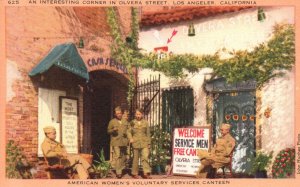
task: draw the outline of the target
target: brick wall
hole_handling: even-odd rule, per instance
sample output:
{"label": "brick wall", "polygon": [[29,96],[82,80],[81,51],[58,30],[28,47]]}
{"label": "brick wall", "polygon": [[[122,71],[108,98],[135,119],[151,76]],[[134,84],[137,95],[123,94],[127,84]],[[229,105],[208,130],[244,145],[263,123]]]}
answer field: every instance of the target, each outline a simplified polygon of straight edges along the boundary
{"label": "brick wall", "polygon": [[[6,140],[12,139],[16,141],[24,151],[26,157],[37,166],[39,165],[43,166],[43,162],[37,158],[38,116],[38,87],[44,87],[65,90],[68,95],[79,97],[80,113],[80,118],[81,130],[83,123],[83,102],[82,89],[77,85],[83,81],[75,78],[73,75],[60,70],[52,70],[46,73],[42,82],[39,76],[31,78],[28,74],[48,53],[55,45],[71,42],[78,44],[79,37],[84,37],[85,49],[78,50],[80,54],[85,61],[87,55],[96,52],[91,50],[90,46],[97,44],[102,48],[102,52],[109,56],[110,52],[110,44],[112,40],[106,20],[104,9],[99,7],[95,8],[91,7],[79,7],[75,8],[69,7],[6,7],[6,44],[7,66],[7,88],[6,111]],[[130,18],[122,21],[122,28],[124,36],[130,32]],[[126,19],[130,14],[130,8],[123,8],[118,10]],[[44,178],[46,173],[38,173],[37,178]],[[125,90],[117,98],[124,97],[127,90]],[[63,74],[63,76],[53,76],[53,71],[59,75]],[[44,168],[37,167],[38,172]]]}

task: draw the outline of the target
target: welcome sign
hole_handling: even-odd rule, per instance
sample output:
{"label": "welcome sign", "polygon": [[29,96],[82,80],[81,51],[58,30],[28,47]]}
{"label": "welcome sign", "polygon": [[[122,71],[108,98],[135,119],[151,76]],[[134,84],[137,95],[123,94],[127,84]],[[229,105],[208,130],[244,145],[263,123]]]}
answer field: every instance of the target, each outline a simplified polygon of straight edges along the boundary
{"label": "welcome sign", "polygon": [[211,133],[210,127],[192,127],[188,128],[174,128],[173,139],[173,174],[184,175],[195,175],[200,165],[200,160],[197,154],[197,150],[209,150]]}

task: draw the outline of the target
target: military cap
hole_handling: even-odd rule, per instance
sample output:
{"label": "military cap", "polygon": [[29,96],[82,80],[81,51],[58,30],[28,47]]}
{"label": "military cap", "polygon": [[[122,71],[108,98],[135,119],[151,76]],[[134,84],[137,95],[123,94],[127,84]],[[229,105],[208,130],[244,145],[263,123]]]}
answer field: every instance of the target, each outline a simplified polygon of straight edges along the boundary
{"label": "military cap", "polygon": [[47,126],[43,128],[44,132],[45,133],[49,133],[57,130],[52,126]]}
{"label": "military cap", "polygon": [[224,124],[221,124],[220,129],[230,129],[231,127],[231,125],[226,123],[222,123]]}
{"label": "military cap", "polygon": [[143,110],[139,108],[134,111],[139,112],[143,114],[144,114]]}
{"label": "military cap", "polygon": [[121,107],[119,106],[118,106],[114,109],[115,113],[117,111],[122,111]]}

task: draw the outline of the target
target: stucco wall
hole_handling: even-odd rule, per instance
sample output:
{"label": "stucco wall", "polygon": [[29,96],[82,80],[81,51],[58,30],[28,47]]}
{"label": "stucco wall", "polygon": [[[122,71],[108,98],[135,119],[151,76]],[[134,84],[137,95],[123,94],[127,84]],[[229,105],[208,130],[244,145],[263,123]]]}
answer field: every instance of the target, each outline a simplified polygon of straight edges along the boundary
{"label": "stucco wall", "polygon": [[284,77],[275,79],[271,81],[262,89],[262,93],[261,97],[262,103],[260,110],[258,112],[261,114],[264,114],[267,108],[271,108],[271,114],[269,118],[264,115],[262,115],[261,121],[262,137],[262,147],[267,151],[278,151],[287,147],[293,147],[294,143],[294,94],[294,70],[287,73]]}
{"label": "stucco wall", "polygon": [[[257,21],[257,8],[249,9],[234,13],[230,13],[218,16],[201,19],[193,21],[196,31],[196,36],[192,37],[187,37],[188,27],[191,22],[183,22],[159,26],[154,26],[150,28],[144,29],[140,32],[140,36],[139,47],[144,49],[147,52],[153,52],[155,47],[168,46],[170,52],[177,54],[192,53],[197,55],[212,54],[223,48],[230,50],[251,50],[259,44],[266,41],[270,38],[274,24],[282,22],[294,23],[294,7],[269,7],[264,9],[267,19],[263,22]],[[293,91],[294,83],[294,71],[287,72],[287,77],[273,80],[265,86],[262,90],[261,106],[257,106],[257,116],[262,116],[263,110],[268,106],[274,108],[272,118],[272,125],[264,125],[267,120],[260,120],[259,123],[263,123],[262,128],[262,148],[268,150],[276,150],[293,145],[294,117],[294,110],[293,101],[294,95]],[[195,74],[189,74],[186,79],[178,81],[171,80],[162,75],[162,87],[166,87],[184,84],[190,85],[194,89],[195,101],[195,124],[198,125],[206,124],[206,95],[203,91],[202,87],[205,73],[208,73],[212,70],[204,69]],[[148,70],[143,70],[139,72],[139,79],[141,80],[148,77],[150,73],[155,74],[159,73]],[[171,35],[174,28],[179,32],[172,38],[172,42],[167,45],[167,40]],[[222,54],[224,59],[230,56]],[[280,142],[277,146],[275,142]]]}

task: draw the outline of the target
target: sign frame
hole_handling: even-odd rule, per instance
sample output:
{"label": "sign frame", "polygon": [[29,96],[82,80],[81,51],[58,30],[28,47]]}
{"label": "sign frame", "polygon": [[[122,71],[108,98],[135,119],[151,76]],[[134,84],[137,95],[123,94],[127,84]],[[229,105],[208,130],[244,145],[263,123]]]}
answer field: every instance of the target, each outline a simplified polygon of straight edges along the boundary
{"label": "sign frame", "polygon": [[178,128],[174,128],[173,131],[172,136],[173,134],[172,141],[172,168],[173,172],[172,170],[173,175],[182,176],[189,176],[193,177],[196,175],[188,174],[175,173],[174,170],[174,165],[175,163],[173,161],[174,155],[173,150],[174,152],[174,146],[175,130],[178,129],[196,129],[194,128],[201,129],[208,129],[209,133],[208,142],[209,142],[208,151],[210,151],[213,145],[211,144],[213,143],[212,140],[212,127],[210,125],[207,125],[203,126],[183,126]]}
{"label": "sign frame", "polygon": [[72,100],[76,102],[77,108],[76,106],[77,120],[77,125],[76,123],[77,131],[77,152],[75,153],[69,153],[72,154],[77,154],[81,151],[79,151],[80,147],[80,139],[79,141],[80,134],[79,117],[79,102],[78,98],[74,97],[66,96],[60,96],[59,99],[59,114],[60,130],[60,141],[63,145],[63,130],[62,123],[63,125],[62,112],[62,104],[64,99]]}

